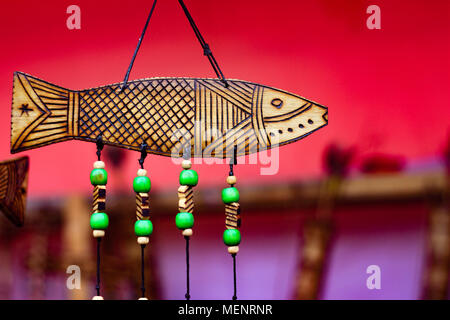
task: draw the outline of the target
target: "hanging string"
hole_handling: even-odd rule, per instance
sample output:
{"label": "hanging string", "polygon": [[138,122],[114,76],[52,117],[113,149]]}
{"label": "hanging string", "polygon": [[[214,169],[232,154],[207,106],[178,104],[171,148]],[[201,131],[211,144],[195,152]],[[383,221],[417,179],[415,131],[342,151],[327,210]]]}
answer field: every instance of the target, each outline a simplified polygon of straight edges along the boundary
{"label": "hanging string", "polygon": [[236,271],[236,254],[232,254],[233,262],[233,270],[234,288],[234,294],[232,298],[232,300],[237,300],[237,288]]}
{"label": "hanging string", "polygon": [[145,265],[144,261],[145,253],[144,255],[146,245],[142,243],[141,248],[141,291],[142,297],[145,297],[145,290],[146,292],[145,285]]}
{"label": "hanging string", "polygon": [[138,161],[141,168],[142,170],[144,167],[144,162],[147,156],[147,147],[148,147],[147,143],[143,142],[141,145],[140,149],[141,155],[140,159]]}
{"label": "hanging string", "polygon": [[200,32],[191,15],[189,11],[182,0],[178,0],[178,1],[184,12],[195,34],[203,49],[204,54],[208,59],[216,74],[219,79],[224,83],[225,87],[228,87],[228,83],[225,78],[222,71],[215,58],[210,47],[206,42]]}
{"label": "hanging string", "polygon": [[237,165],[237,145],[235,145],[233,151],[233,156],[231,160],[230,158],[229,168],[230,166],[229,176],[233,176],[234,174],[234,165]]}
{"label": "hanging string", "polygon": [[190,300],[190,274],[189,255],[189,243],[190,237],[186,236],[185,235],[186,245],[186,292],[185,296],[186,300]]}
{"label": "hanging string", "polygon": [[[221,80],[225,87],[228,87],[228,83],[217,61],[214,56],[210,47],[206,42],[201,34],[190,13],[182,0],[178,0],[178,1],[184,12],[199,42],[202,47],[204,55],[207,57],[214,71],[219,79]],[[154,10],[156,6],[157,0],[154,0],[152,7],[148,16],[143,30],[139,39],[135,50],[128,68],[122,85],[120,90],[121,92],[127,87],[130,74],[132,69],[138,52],[148,27],[151,18]]]}
{"label": "hanging string", "polygon": [[133,66],[138,52],[140,48],[142,41],[145,35],[147,29],[154,10],[157,2],[157,0],[154,0],[152,7],[146,21],[144,28],[138,41],[138,43],[133,55],[129,66],[126,73],[121,90],[122,91],[127,87],[129,76],[131,72]]}
{"label": "hanging string", "polygon": [[102,139],[102,135],[98,135],[96,139],[96,145],[97,149],[96,154],[99,162],[101,159],[101,153],[104,147],[104,144]]}
{"label": "hanging string", "polygon": [[100,296],[100,249],[101,237],[97,238],[97,272],[96,288],[97,296]]}

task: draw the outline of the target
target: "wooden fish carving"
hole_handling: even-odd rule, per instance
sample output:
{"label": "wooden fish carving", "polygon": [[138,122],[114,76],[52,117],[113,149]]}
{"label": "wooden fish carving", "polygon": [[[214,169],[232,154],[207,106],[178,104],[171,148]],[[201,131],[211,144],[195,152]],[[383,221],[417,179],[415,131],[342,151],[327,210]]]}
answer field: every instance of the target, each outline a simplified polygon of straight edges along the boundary
{"label": "wooden fish carving", "polygon": [[28,157],[23,157],[18,159],[0,162],[0,210],[5,214],[7,218],[17,226],[22,226],[24,222],[24,215],[26,204],[26,199],[28,183],[28,179],[29,161]]}
{"label": "wooden fish carving", "polygon": [[58,142],[74,139],[94,142],[100,135],[106,144],[137,150],[146,142],[147,152],[160,155],[180,157],[188,147],[192,157],[213,157],[222,158],[231,157],[236,145],[237,157],[294,142],[328,124],[327,108],[304,98],[274,88],[238,80],[228,80],[227,88],[219,79],[183,78],[152,78],[128,82],[123,91],[121,83],[79,91],[69,90],[17,71],[14,75],[11,139],[11,153],[18,152]]}

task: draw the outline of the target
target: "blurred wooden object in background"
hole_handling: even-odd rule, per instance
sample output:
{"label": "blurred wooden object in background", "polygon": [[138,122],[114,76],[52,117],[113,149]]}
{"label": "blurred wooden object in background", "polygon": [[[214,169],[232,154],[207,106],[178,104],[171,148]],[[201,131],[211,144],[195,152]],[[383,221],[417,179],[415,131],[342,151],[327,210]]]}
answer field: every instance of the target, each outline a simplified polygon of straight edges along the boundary
{"label": "blurred wooden object in background", "polygon": [[449,211],[450,187],[450,140],[444,156],[447,171],[446,187],[441,190],[435,190],[430,185],[429,200],[431,209],[430,210],[428,235],[427,244],[427,258],[424,276],[423,293],[422,299],[444,300],[448,299],[450,275],[450,215]]}
{"label": "blurred wooden object in background", "polygon": [[28,183],[29,157],[21,157],[21,158],[0,162],[0,209],[6,216],[9,220],[17,226],[22,226],[24,222],[24,217],[26,205],[26,200]]}
{"label": "blurred wooden object in background", "polygon": [[81,285],[80,289],[75,289],[69,290],[68,299],[75,300],[83,300],[90,299],[89,283],[88,279],[93,276],[94,266],[93,253],[90,249],[92,245],[91,238],[91,229],[89,225],[90,213],[90,208],[85,201],[84,197],[77,195],[72,195],[67,198],[63,207],[63,223],[62,238],[64,250],[62,256],[62,266],[66,268],[71,265],[75,265],[80,267],[81,275]]}
{"label": "blurred wooden object in background", "polygon": [[[0,255],[2,259],[0,279],[0,299],[31,299],[31,294],[28,273],[23,272],[29,264],[23,257],[29,256],[33,248],[34,234],[44,234],[48,238],[46,251],[48,255],[41,265],[37,264],[37,268],[44,271],[44,291],[35,295],[47,298],[81,298],[81,293],[69,292],[65,287],[66,280],[69,275],[66,271],[68,265],[80,263],[84,288],[92,295],[95,286],[94,275],[90,270],[89,264],[93,263],[95,248],[90,240],[89,219],[68,210],[73,205],[82,211],[92,202],[91,195],[83,195],[77,200],[69,200],[63,196],[30,199],[27,211],[27,222],[24,227],[18,230],[7,223],[0,223]],[[105,299],[137,299],[139,292],[139,262],[140,253],[133,230],[133,224],[135,220],[135,198],[130,194],[116,194],[108,198],[108,213],[111,218],[109,230],[104,242],[102,279]],[[333,208],[342,207],[372,206],[376,204],[393,205],[405,205],[413,203],[423,203],[427,194],[436,197],[443,192],[446,185],[446,176],[442,169],[429,172],[417,173],[396,173],[369,175],[347,178],[340,183],[338,196],[334,198]],[[263,185],[243,185],[241,204],[246,207],[246,216],[259,216],[261,212],[274,211],[279,219],[291,215],[302,215],[302,219],[307,220],[311,219],[310,226],[305,228],[305,238],[310,237],[313,248],[321,248],[323,241],[331,241],[331,225],[317,219],[317,205],[323,191],[325,182],[321,180]],[[200,216],[223,215],[223,205],[218,201],[221,187],[211,187],[195,190],[196,210]],[[166,220],[174,215],[177,209],[177,193],[172,190],[161,192],[156,191],[152,195],[152,210],[155,224],[159,224],[158,219]],[[154,261],[171,252],[155,252],[154,248],[159,246],[154,238],[147,251],[147,284],[150,299],[162,298],[160,287],[158,272]],[[320,250],[315,251],[310,249],[309,255],[318,257],[314,261],[321,261]],[[87,231],[89,244],[85,245],[83,239],[75,239]],[[88,267],[81,267],[83,258],[88,260]],[[4,253],[14,247],[14,252]],[[55,289],[55,282],[59,285],[60,289]],[[314,217],[309,213],[315,210]],[[74,219],[81,219],[74,224]]]}
{"label": "blurred wooden object in background", "polygon": [[318,197],[316,214],[310,219],[305,222],[303,233],[303,240],[300,261],[300,267],[297,276],[296,298],[302,300],[307,300],[318,299],[320,295],[324,270],[326,266],[328,256],[328,252],[330,248],[333,225],[333,220],[332,216],[336,199],[339,195],[341,184],[347,174],[353,153],[353,149],[344,149],[334,145],[330,145],[325,152],[324,160],[327,173],[327,177],[324,181]]}

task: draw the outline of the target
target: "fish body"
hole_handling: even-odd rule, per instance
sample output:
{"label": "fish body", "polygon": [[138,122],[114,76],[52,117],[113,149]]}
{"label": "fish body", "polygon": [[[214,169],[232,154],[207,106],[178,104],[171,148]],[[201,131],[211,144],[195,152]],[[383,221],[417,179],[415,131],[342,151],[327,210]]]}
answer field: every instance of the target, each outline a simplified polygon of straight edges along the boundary
{"label": "fish body", "polygon": [[94,142],[100,135],[106,144],[137,150],[145,143],[148,153],[179,157],[188,149],[193,157],[210,157],[227,158],[235,150],[239,156],[268,149],[299,140],[327,124],[328,120],[327,108],[304,98],[277,89],[240,80],[228,80],[227,88],[219,79],[185,78],[153,78],[131,81],[121,90],[123,83],[76,91],[63,88],[23,73],[15,72],[14,77],[11,138],[11,153],[18,152],[58,142],[75,139]]}

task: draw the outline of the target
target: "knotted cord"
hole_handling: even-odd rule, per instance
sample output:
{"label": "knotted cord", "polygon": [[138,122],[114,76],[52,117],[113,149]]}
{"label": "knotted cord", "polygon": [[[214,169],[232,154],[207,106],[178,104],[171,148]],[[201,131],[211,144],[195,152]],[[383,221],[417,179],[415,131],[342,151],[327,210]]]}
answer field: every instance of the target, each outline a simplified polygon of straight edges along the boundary
{"label": "knotted cord", "polygon": [[[207,57],[218,78],[221,80],[225,87],[228,87],[228,83],[217,61],[214,56],[210,47],[206,42],[201,34],[190,13],[186,6],[182,0],[178,0],[178,1],[184,12],[199,42],[202,47],[204,55]],[[138,52],[140,48],[141,44],[146,32],[151,18],[154,10],[156,6],[157,0],[154,0],[152,7],[148,16],[143,30],[139,39],[135,50],[128,68],[122,85],[121,90],[122,91],[127,87],[130,74],[132,69]]]}
{"label": "knotted cord", "polygon": [[208,59],[216,74],[219,79],[224,83],[225,87],[228,87],[228,84],[219,65],[214,56],[210,47],[206,42],[200,32],[191,15],[189,11],[182,0],[178,0],[178,1],[184,12],[195,34],[203,49],[204,54]]}

